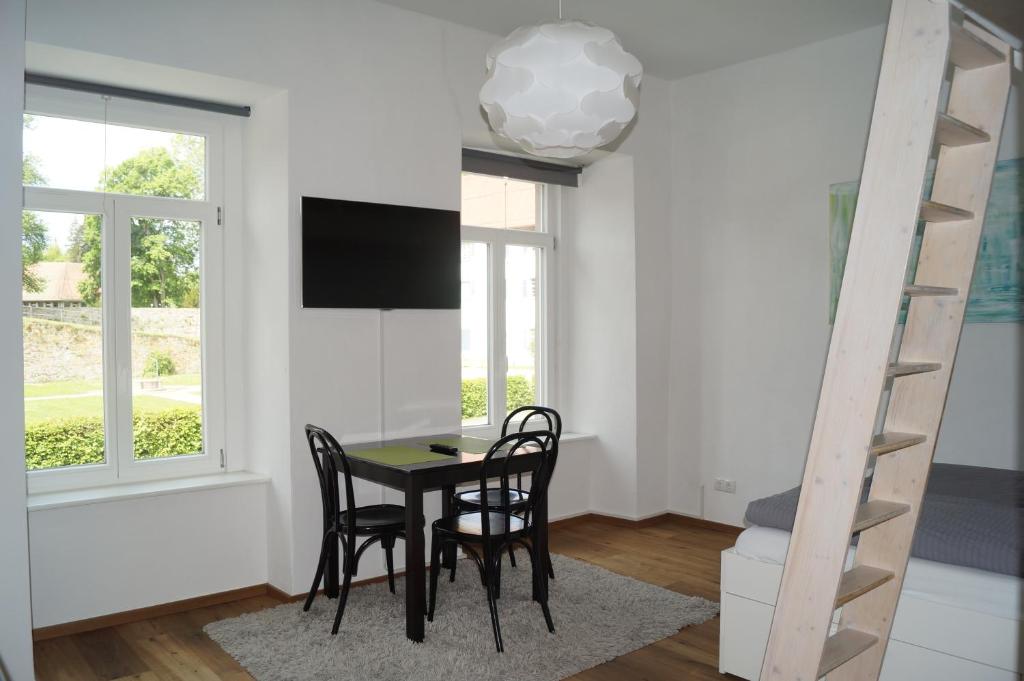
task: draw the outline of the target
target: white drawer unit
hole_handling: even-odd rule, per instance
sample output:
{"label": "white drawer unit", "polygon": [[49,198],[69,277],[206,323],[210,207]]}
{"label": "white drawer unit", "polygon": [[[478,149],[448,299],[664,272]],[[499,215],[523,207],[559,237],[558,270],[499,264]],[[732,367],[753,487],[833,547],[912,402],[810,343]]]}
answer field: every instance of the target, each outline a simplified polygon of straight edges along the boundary
{"label": "white drawer unit", "polygon": [[[1003,617],[974,609],[967,603],[936,602],[916,593],[904,593],[901,597],[880,677],[881,681],[1021,681],[1021,622],[1019,618]],[[719,670],[750,681],[758,681],[767,643],[782,571],[782,565],[741,555],[733,549],[722,551],[720,643]],[[834,630],[841,611],[837,611],[833,623]]]}

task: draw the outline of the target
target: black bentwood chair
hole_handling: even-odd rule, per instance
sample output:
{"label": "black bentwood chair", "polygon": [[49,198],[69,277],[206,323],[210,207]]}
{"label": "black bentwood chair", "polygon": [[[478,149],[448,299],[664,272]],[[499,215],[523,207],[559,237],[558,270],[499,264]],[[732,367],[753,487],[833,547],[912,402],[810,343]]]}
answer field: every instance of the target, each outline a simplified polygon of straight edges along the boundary
{"label": "black bentwood chair", "polygon": [[[436,520],[432,527],[431,558],[428,621],[433,621],[442,549],[445,544],[459,544],[476,563],[485,587],[497,652],[504,652],[497,609],[501,559],[504,551],[513,544],[523,546],[530,556],[534,586],[546,577],[542,563],[543,557],[536,554],[535,547],[539,527],[532,519],[538,504],[546,503],[548,476],[551,461],[557,456],[558,440],[552,431],[517,432],[501,438],[492,445],[483,459],[479,482],[479,492],[482,499],[488,491],[488,477],[498,477],[499,503],[483,512],[479,510]],[[531,474],[530,489],[522,504],[521,513],[512,513],[509,483],[509,467],[514,453],[524,449],[538,451],[538,462]],[[547,600],[547,590],[534,588],[534,599],[540,594],[540,604],[549,632],[555,632]]]}
{"label": "black bentwood chair", "polygon": [[[314,580],[303,609],[308,612],[324,575],[330,541],[341,542],[343,561],[343,582],[337,611],[331,633],[337,635],[343,615],[353,575],[357,574],[359,560],[365,550],[379,540],[385,551],[390,592],[395,593],[393,565],[393,551],[397,537],[404,538],[404,506],[388,504],[355,507],[352,478],[347,458],[342,448],[331,434],[318,426],[306,425],[305,431],[318,476],[322,496],[324,534]],[[346,510],[340,511],[339,494],[339,467],[344,476]],[[356,537],[369,537],[356,548]]]}
{"label": "black bentwood chair", "polygon": [[[558,412],[551,408],[540,406],[523,406],[512,411],[504,420],[501,433],[502,437],[507,436],[514,420],[518,417],[523,417],[518,422],[518,432],[527,432],[529,424],[533,429],[543,429],[553,434],[553,439],[557,442],[560,438],[562,427],[562,421]],[[480,510],[481,491],[474,489],[457,493],[454,497],[453,507],[456,513]],[[514,513],[521,513],[529,496],[522,484],[522,474],[517,474],[516,487],[509,489],[509,505]],[[501,490],[491,486],[487,491],[487,500],[489,509],[499,509],[502,503]],[[555,578],[549,551],[543,558],[550,578]],[[548,472],[549,482],[554,471],[556,457],[551,457]],[[516,567],[514,550],[510,544],[508,550],[511,566]],[[454,568],[451,577],[454,581]]]}

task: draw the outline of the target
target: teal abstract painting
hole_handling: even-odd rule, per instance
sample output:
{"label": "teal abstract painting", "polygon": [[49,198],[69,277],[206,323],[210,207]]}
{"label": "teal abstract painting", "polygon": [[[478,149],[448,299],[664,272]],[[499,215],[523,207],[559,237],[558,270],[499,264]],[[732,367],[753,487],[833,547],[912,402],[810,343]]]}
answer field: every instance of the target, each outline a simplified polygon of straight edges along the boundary
{"label": "teal abstract painting", "polygon": [[[966,323],[1024,322],[1024,238],[1021,231],[1024,226],[1024,159],[1014,159],[997,163],[965,319]],[[829,186],[830,322],[834,322],[850,238],[859,183],[855,181]],[[921,242],[920,230],[914,242],[907,282],[913,281]],[[930,194],[930,179],[925,194]]]}

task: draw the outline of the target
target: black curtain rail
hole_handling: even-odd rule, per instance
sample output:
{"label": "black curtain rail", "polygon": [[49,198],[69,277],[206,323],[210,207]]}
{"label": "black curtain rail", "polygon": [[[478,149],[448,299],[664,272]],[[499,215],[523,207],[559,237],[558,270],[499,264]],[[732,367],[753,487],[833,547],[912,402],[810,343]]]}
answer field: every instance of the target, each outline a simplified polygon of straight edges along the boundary
{"label": "black curtain rail", "polygon": [[35,85],[83,92],[194,109],[243,117],[251,117],[251,106],[237,105],[122,87],[99,83],[26,72],[25,83]]}
{"label": "black curtain rail", "polygon": [[564,165],[526,158],[505,155],[477,149],[463,148],[462,153],[462,169],[467,172],[506,177],[520,180],[574,187],[578,187],[578,176],[583,171],[581,167]]}

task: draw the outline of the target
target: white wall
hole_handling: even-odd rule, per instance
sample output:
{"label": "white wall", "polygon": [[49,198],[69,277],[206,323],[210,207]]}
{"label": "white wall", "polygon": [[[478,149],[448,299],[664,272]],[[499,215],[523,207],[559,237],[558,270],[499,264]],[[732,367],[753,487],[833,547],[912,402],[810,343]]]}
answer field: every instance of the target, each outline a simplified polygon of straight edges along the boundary
{"label": "white wall", "polygon": [[6,94],[0,100],[0,225],[4,226],[0,234],[0,548],[0,669],[0,675],[16,681],[28,681],[34,677],[31,637],[32,622],[30,613],[24,448],[22,385],[22,360],[20,291],[21,255],[20,242],[21,150],[24,58],[24,12],[22,2],[0,2],[0,90]]}
{"label": "white wall", "polygon": [[670,83],[645,75],[637,123],[609,149],[591,153],[578,190],[567,195],[559,259],[562,288],[559,305],[559,362],[563,373],[560,400],[571,428],[600,435],[590,448],[592,473],[589,511],[636,519],[657,515],[667,510],[670,487],[666,473],[669,457],[669,404],[670,308],[668,294],[673,266],[670,249],[672,191],[671,174],[671,147],[666,143],[671,129]]}
{"label": "white wall", "polygon": [[[678,81],[672,85],[673,130],[672,339],[672,508],[739,525],[748,501],[798,485],[805,459],[828,341],[828,186],[860,176],[884,33],[879,27]],[[966,326],[936,460],[1010,468],[1021,467],[1021,341],[1019,324],[970,325]],[[1020,90],[1015,91],[1001,157],[1020,156]],[[712,490],[716,476],[737,481],[735,496]]]}
{"label": "white wall", "polygon": [[674,265],[670,246],[672,227],[671,210],[673,199],[670,134],[672,128],[671,89],[669,84],[654,78],[646,78],[638,122],[621,148],[632,152],[634,159],[635,232],[636,398],[637,517],[646,517],[662,513],[668,508],[670,487],[666,473],[669,462],[669,421],[677,417],[670,413],[670,385],[671,311],[667,294],[671,289]]}
{"label": "white wall", "polygon": [[[377,312],[301,310],[299,282],[299,196],[307,195],[458,208],[461,128],[444,70],[445,29],[440,22],[370,2],[250,3],[139,3],[127,14],[119,2],[80,3],[32,0],[28,9],[31,40],[264,84],[286,93],[255,103],[247,140],[246,207],[245,280],[248,286],[245,391],[249,416],[250,467],[271,475],[269,532],[270,583],[289,592],[306,590],[319,545],[319,496],[301,426],[313,420],[337,433],[343,443],[377,437],[383,425],[426,431],[449,426],[458,418],[458,321],[449,312],[404,318],[391,336],[389,363],[401,357],[432,357],[424,376],[410,377],[409,372],[388,374],[387,416],[383,419]],[[461,41],[470,41],[482,74],[483,53],[492,38],[470,30],[452,29]],[[435,404],[424,406],[422,389],[405,401],[403,391],[432,386]],[[438,320],[455,320],[449,333],[438,333]],[[380,490],[366,485],[367,500],[380,501]],[[450,375],[430,374],[454,366]]]}
{"label": "white wall", "polygon": [[[230,126],[225,142],[230,159],[248,150],[254,173],[226,177],[225,250],[229,253],[247,252],[248,258],[228,258],[223,267],[226,300],[243,302],[226,309],[225,369],[227,384],[226,454],[228,471],[253,470],[271,475],[270,486],[261,481],[244,487],[219,487],[172,496],[146,496],[94,505],[76,504],[30,511],[34,626],[41,627],[274,581],[289,584],[293,568],[287,459],[276,455],[287,448],[288,375],[286,363],[265,360],[287,354],[288,328],[279,321],[288,311],[286,261],[279,255],[287,250],[287,234],[279,227],[287,218],[287,95],[249,83],[208,78],[201,75],[30,43],[27,51],[30,68],[66,67],[71,76],[100,79],[120,78],[143,85],[155,82],[188,83],[191,95],[211,97],[228,90],[245,101],[259,102],[258,112],[245,127],[246,141],[236,126]],[[249,381],[266,389],[249,392]],[[59,495],[42,495],[46,503]]]}
{"label": "white wall", "polygon": [[[671,510],[738,523],[748,500],[795,485],[802,467],[827,344],[827,186],[859,174],[880,55],[880,27],[669,84],[647,77],[638,122],[617,149],[587,171],[559,247],[563,307],[559,321],[560,396],[569,429],[595,432],[598,440],[571,446],[593,457],[587,503],[567,502],[564,515],[590,510],[635,517]],[[268,580],[288,592],[303,591],[318,548],[319,500],[301,428],[307,421],[325,425],[346,442],[450,428],[458,419],[458,321],[449,313],[304,310],[300,307],[299,196],[312,195],[457,209],[462,141],[490,143],[475,97],[483,76],[483,54],[496,37],[372,2],[347,1],[137,3],[129,14],[115,1],[29,0],[29,32],[31,40],[267,86],[247,127],[243,238],[232,262],[244,283],[245,334],[235,349],[246,359],[233,389],[244,396],[245,426],[233,464],[268,473]],[[1020,343],[1018,326],[974,325],[967,327],[938,458],[1016,467],[1020,450]],[[362,484],[356,491],[364,503],[400,497]],[[715,476],[737,480],[736,496],[710,491]],[[382,568],[379,555],[367,561],[366,577]],[[980,421],[986,442],[972,446]],[[1016,129],[1005,154],[1017,155]]]}
{"label": "white wall", "polygon": [[[880,27],[672,83],[646,77],[639,120],[614,152],[587,169],[560,243],[559,399],[569,429],[597,433],[597,441],[566,444],[566,454],[591,457],[584,480],[567,478],[562,465],[553,486],[567,490],[553,517],[592,510],[637,518],[670,509],[738,523],[748,500],[795,485],[802,469],[828,338],[827,188],[859,175],[881,48]],[[255,105],[247,125],[242,233],[229,266],[243,286],[244,332],[232,349],[244,358],[231,386],[244,419],[230,462],[271,475],[267,507],[267,580],[288,592],[304,591],[319,547],[319,499],[301,426],[319,422],[347,442],[452,428],[458,422],[458,320],[455,314],[301,309],[300,303],[299,196],[310,195],[457,209],[461,143],[492,143],[476,102],[485,53],[495,36],[364,0],[138,2],[129,13],[118,0],[28,0],[31,40],[263,86],[258,97],[231,85],[222,91]],[[1017,467],[1020,454],[1020,342],[1018,326],[970,325],[966,330],[938,459]],[[362,504],[400,496],[363,483],[356,490]],[[203,78],[174,75],[149,80],[179,90]],[[715,476],[737,480],[736,496],[710,491]],[[367,559],[364,578],[382,570],[380,555]],[[1016,156],[1020,142],[1015,128],[1004,155]],[[34,539],[50,543],[57,535],[41,525]],[[440,507],[435,495],[426,503],[429,517]]]}
{"label": "white wall", "polygon": [[[375,439],[383,431],[390,435],[435,432],[459,425],[459,322],[456,314],[301,309],[299,196],[307,195],[458,209],[462,143],[491,143],[475,97],[484,77],[484,54],[497,37],[370,1],[303,0],[286,4],[243,0],[134,3],[131,13],[118,1],[29,0],[28,36],[34,42],[155,64],[148,88],[164,83],[176,90],[207,80],[224,83],[224,96],[254,104],[253,117],[246,125],[244,232],[230,263],[244,283],[244,333],[232,350],[242,354],[244,367],[229,390],[244,397],[245,428],[231,463],[271,475],[267,506],[267,577],[273,585],[295,594],[307,589],[319,547],[319,495],[302,427],[310,421],[331,429],[343,443]],[[599,510],[634,516],[639,495],[651,509],[668,491],[657,457],[664,457],[668,412],[666,398],[654,398],[643,441],[636,428],[637,377],[643,371],[665,396],[669,385],[658,369],[667,365],[668,325],[653,293],[644,312],[655,330],[638,327],[632,266],[620,266],[623,252],[646,260],[642,275],[649,293],[666,277],[669,215],[668,85],[649,77],[644,86],[641,118],[621,148],[644,185],[632,199],[633,184],[608,184],[608,197],[621,196],[622,231],[611,235],[625,250],[602,255],[612,265],[601,274],[606,286],[624,293],[619,344],[595,347],[591,354],[601,367],[623,363],[630,403],[625,423],[610,423],[583,409],[566,428],[594,432],[600,440],[566,444],[564,462],[607,445],[632,470],[624,506],[601,507],[608,494],[589,497],[590,473],[553,481],[567,490],[552,510],[553,517]],[[400,500],[402,495],[362,483],[356,489],[360,503]],[[366,558],[361,578],[382,572],[380,552]],[[439,512],[439,500],[432,494],[426,504],[428,519]],[[607,321],[603,310],[592,304],[594,329]],[[262,86],[259,97],[248,95],[236,82]],[[40,525],[39,540],[52,543],[57,536]],[[650,464],[638,463],[638,446],[651,453]],[[641,366],[635,350],[640,343],[647,349]],[[189,78],[182,69],[206,75]],[[55,60],[59,72],[72,68]],[[85,54],[77,63],[93,63]]]}
{"label": "white wall", "polygon": [[32,583],[40,586],[33,601],[33,621],[37,628],[186,599],[203,595],[267,583],[266,489],[263,483],[35,511],[30,513]]}
{"label": "white wall", "polygon": [[591,506],[606,513],[631,518],[637,515],[637,402],[635,246],[635,211],[632,191],[620,191],[634,186],[634,159],[624,154],[616,154],[586,167],[572,204],[573,217],[564,233],[561,259],[564,275],[565,303],[560,311],[565,329],[561,336],[565,351],[562,356],[567,382],[565,418],[583,432],[601,432],[591,451]]}
{"label": "white wall", "polygon": [[[238,341],[245,363],[240,385],[229,386],[228,401],[243,404],[245,437],[238,457],[232,456],[232,462],[270,476],[271,480],[267,490],[267,550],[268,582],[287,591],[293,580],[292,477],[289,457],[282,455],[289,450],[291,424],[287,416],[290,404],[289,337],[288,321],[290,310],[288,260],[281,255],[288,251],[289,189],[289,98],[285,91],[255,101],[253,117],[245,125],[244,239],[235,253],[245,253],[245,258],[237,258],[243,270],[244,292],[236,292],[245,309],[244,332]],[[229,213],[226,226],[230,233],[239,228]]]}

